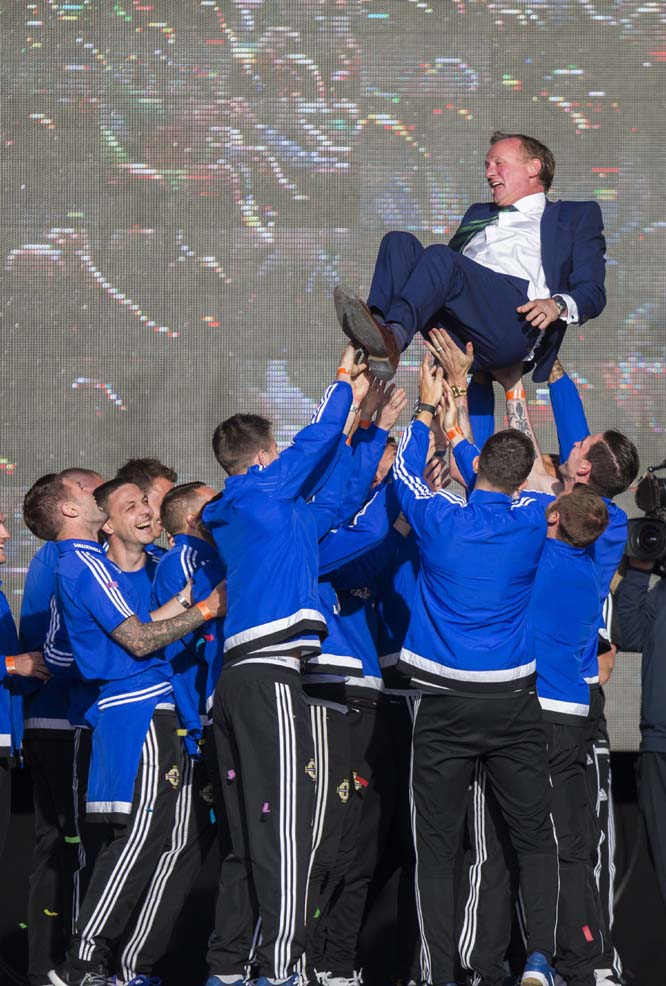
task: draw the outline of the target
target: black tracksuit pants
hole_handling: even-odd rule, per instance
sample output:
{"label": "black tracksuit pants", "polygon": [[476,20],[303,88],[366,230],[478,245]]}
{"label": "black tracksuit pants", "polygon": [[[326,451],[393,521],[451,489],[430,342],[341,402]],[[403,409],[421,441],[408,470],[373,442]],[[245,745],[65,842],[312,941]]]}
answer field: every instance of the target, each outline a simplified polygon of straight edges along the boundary
{"label": "black tracksuit pants", "polygon": [[201,870],[216,837],[216,825],[212,819],[213,791],[205,764],[185,757],[170,843],[161,856],[141,900],[128,925],[119,949],[118,964],[122,980],[129,981],[142,974],[149,976],[154,965],[167,950],[174,927],[189,893]]}
{"label": "black tracksuit pants", "polygon": [[183,772],[183,752],[175,711],[156,710],[144,741],[133,793],[132,808],[126,824],[112,826],[112,839],[97,858],[87,892],[81,906],[76,928],[68,954],[68,963],[73,968],[84,969],[96,966],[108,967],[111,950],[127,927],[133,913],[171,837]]}
{"label": "black tracksuit pants", "polygon": [[71,935],[76,876],[80,866],[81,841],[78,827],[74,783],[76,773],[74,731],[58,729],[26,730],[23,741],[23,753],[30,772],[33,794],[35,843],[32,851],[28,901],[28,924],[29,982],[43,985],[49,970],[63,961]]}
{"label": "black tracksuit pants", "polygon": [[211,974],[242,976],[249,959],[257,917],[261,918],[261,941],[256,947],[255,960],[261,975],[278,979],[288,977],[300,961],[305,947],[305,900],[311,853],[314,786],[310,765],[314,755],[309,708],[304,696],[299,672],[276,664],[241,662],[222,669],[214,700],[215,737],[232,847],[222,865],[215,924],[207,958]]}
{"label": "black tracksuit pants", "polygon": [[[399,703],[403,715],[400,730],[393,730],[397,720],[391,715],[389,702],[381,696],[378,702],[350,699],[350,726],[355,798],[361,800],[354,841],[354,854],[344,880],[336,893],[327,924],[326,968],[335,975],[350,979],[357,968],[357,946],[371,880],[384,853],[398,812],[403,807],[410,846],[407,852],[405,885],[399,898],[398,935],[402,940],[409,928],[400,926],[406,919],[408,927],[414,930],[414,921],[405,916],[405,895],[415,917],[415,905],[413,887],[413,852],[408,824],[409,819],[407,799],[408,789],[408,769],[399,770],[409,748],[411,721],[403,700]],[[402,741],[406,741],[401,755],[396,748]],[[398,865],[405,859],[401,852]],[[402,956],[398,955],[396,962],[401,963]]]}
{"label": "black tracksuit pants", "polygon": [[312,857],[307,896],[306,927],[306,956],[308,980],[315,981],[315,971],[331,971],[326,954],[327,929],[331,899],[345,873],[355,847],[354,833],[350,818],[354,811],[355,793],[353,789],[348,711],[311,703],[310,711],[314,748],[314,762],[316,771],[312,842]]}
{"label": "black tracksuit pants", "polygon": [[34,811],[35,840],[31,861],[28,902],[28,977],[31,984],[44,984],[48,971],[63,961],[98,852],[104,844],[108,833],[105,826],[90,824],[85,820],[85,800],[91,747],[89,730],[28,729],[23,738],[23,751],[31,776]]}
{"label": "black tracksuit pants", "polygon": [[612,932],[614,918],[613,907],[615,885],[615,837],[610,750],[610,743],[605,713],[605,699],[603,689],[600,685],[590,685],[590,709],[587,722],[586,739],[586,754],[588,794],[588,820],[590,836],[589,878],[598,896],[600,910],[599,919],[603,942],[602,954],[595,968],[611,972],[618,979],[622,973],[621,960],[613,945]]}
{"label": "black tracksuit pants", "polygon": [[[547,738],[549,768],[552,786],[552,815],[557,840],[560,886],[557,928],[556,968],[569,986],[595,986],[594,970],[601,954],[602,936],[600,931],[598,895],[588,880],[589,867],[588,799],[585,772],[585,724],[574,725],[545,721],[544,726]],[[468,823],[470,838],[470,862],[464,883],[464,919],[460,933],[460,954],[463,967],[477,971],[487,984],[502,983],[504,976],[502,963],[509,943],[513,910],[517,892],[517,866],[508,831],[492,793],[487,790],[487,779],[481,767],[472,785]]]}
{"label": "black tracksuit pants", "polygon": [[455,694],[425,695],[415,701],[412,776],[413,822],[415,839],[417,904],[421,933],[422,978],[436,986],[454,981],[456,968],[455,915],[455,870],[460,861],[468,791],[478,761],[482,759],[492,789],[509,828],[511,841],[518,859],[521,889],[527,914],[529,952],[539,950],[550,958],[554,952],[558,886],[557,854],[551,817],[551,795],[547,764],[546,740],[538,701],[534,693],[522,692],[503,697],[469,697]]}

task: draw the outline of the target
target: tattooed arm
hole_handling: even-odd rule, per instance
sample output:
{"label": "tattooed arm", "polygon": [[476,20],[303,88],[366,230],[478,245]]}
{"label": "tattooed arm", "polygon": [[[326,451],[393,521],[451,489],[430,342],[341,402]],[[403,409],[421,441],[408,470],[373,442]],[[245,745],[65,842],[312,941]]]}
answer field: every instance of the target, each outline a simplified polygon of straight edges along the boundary
{"label": "tattooed arm", "polygon": [[493,374],[503,387],[505,391],[508,426],[517,429],[528,437],[533,445],[536,455],[535,461],[528,480],[528,488],[548,492],[558,492],[560,485],[556,477],[547,470],[545,462],[530,420],[528,404],[522,380],[522,362],[510,367],[499,370],[493,370]]}
{"label": "tattooed arm", "polygon": [[[142,658],[179,639],[200,626],[210,618],[223,617],[226,612],[226,594],[224,583],[220,583],[204,602],[194,606],[175,616],[165,619],[159,619],[146,623],[141,622],[136,615],[132,615],[112,631],[111,635],[114,640],[136,657]],[[155,616],[167,608],[168,604],[155,612]]]}

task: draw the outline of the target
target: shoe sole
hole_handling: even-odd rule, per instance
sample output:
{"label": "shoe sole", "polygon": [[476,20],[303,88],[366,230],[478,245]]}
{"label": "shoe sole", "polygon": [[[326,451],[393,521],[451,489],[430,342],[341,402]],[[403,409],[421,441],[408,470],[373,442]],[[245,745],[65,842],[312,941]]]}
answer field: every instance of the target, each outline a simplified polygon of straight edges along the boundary
{"label": "shoe sole", "polygon": [[387,354],[385,342],[365,304],[357,297],[353,296],[347,299],[344,308],[344,318],[343,331],[367,353],[369,370],[380,380],[390,381],[395,376],[395,370],[391,364]]}
{"label": "shoe sole", "polygon": [[66,982],[60,978],[55,969],[54,970],[50,970],[47,974],[50,983],[54,986],[69,986]]}
{"label": "shoe sole", "polygon": [[539,973],[530,973],[520,979],[520,986],[549,986],[549,979],[545,976]]}

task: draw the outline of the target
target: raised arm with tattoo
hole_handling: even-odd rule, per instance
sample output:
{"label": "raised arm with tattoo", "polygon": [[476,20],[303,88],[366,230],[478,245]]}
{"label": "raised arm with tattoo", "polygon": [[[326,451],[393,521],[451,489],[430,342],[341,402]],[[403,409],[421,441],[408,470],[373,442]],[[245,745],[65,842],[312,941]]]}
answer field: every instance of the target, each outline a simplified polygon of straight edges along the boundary
{"label": "raised arm with tattoo", "polygon": [[179,639],[211,619],[224,617],[227,608],[225,584],[221,582],[206,600],[175,616],[160,615],[171,611],[170,601],[152,614],[153,622],[143,623],[136,615],[132,615],[112,631],[111,635],[115,641],[135,656],[140,658],[148,655]]}
{"label": "raised arm with tattoo", "polygon": [[505,392],[508,426],[516,429],[526,435],[533,444],[536,454],[535,461],[528,479],[528,488],[542,492],[555,493],[562,491],[560,482],[547,468],[530,419],[528,403],[522,379],[522,362],[506,368],[493,370],[494,376],[504,388]]}

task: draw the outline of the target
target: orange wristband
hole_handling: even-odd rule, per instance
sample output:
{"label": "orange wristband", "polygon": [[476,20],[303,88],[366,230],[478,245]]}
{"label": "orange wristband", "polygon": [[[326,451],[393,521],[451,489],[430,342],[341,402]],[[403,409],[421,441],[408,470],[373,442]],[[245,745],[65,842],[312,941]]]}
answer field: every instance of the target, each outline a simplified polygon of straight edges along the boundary
{"label": "orange wristband", "polygon": [[215,618],[215,614],[209,608],[205,601],[203,601],[196,604],[196,608],[200,611],[206,622]]}
{"label": "orange wristband", "polygon": [[351,376],[351,372],[350,370],[346,368],[341,366],[340,368],[339,366],[336,372],[336,375],[343,374],[348,375],[346,376]]}
{"label": "orange wristband", "polygon": [[16,664],[14,656],[7,656],[5,659],[6,670],[8,674],[16,674]]}
{"label": "orange wristband", "polygon": [[365,430],[370,427],[372,423],[372,419],[360,419],[359,426],[361,428]]}
{"label": "orange wristband", "polygon": [[526,396],[525,390],[521,387],[522,388],[517,388],[506,391],[506,401],[524,400]]}
{"label": "orange wristband", "polygon": [[447,430],[446,433],[447,439],[451,442],[454,438],[458,437],[464,437],[464,434],[462,430],[459,426],[455,426],[455,427]]}

